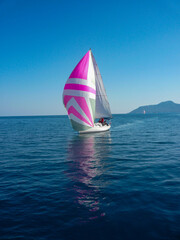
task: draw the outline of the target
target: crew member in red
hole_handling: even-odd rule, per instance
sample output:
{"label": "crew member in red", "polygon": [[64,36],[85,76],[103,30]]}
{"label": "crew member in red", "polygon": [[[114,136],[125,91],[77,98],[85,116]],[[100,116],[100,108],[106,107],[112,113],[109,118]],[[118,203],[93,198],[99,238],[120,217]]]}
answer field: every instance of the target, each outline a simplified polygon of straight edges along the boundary
{"label": "crew member in red", "polygon": [[99,123],[103,123],[102,124],[104,123],[104,118],[100,118]]}

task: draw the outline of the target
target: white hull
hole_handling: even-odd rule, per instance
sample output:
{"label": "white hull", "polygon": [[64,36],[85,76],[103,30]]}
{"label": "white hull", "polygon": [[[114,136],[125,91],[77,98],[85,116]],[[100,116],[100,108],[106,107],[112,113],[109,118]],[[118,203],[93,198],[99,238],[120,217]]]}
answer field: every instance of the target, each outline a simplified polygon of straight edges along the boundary
{"label": "white hull", "polygon": [[102,126],[102,124],[98,123],[97,122],[94,126],[94,127],[84,131],[79,131],[80,134],[91,133],[101,132],[108,131],[110,129],[111,125],[108,125]]}

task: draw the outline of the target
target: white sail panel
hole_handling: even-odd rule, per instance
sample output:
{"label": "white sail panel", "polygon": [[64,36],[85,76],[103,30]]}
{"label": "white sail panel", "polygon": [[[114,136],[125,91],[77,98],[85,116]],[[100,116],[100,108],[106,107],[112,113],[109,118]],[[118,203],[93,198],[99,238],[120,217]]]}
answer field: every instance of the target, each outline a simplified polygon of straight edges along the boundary
{"label": "white sail panel", "polygon": [[106,93],[102,79],[98,66],[93,55],[92,54],[94,69],[95,73],[96,91],[96,103],[95,118],[112,118],[112,116],[111,112],[110,107]]}

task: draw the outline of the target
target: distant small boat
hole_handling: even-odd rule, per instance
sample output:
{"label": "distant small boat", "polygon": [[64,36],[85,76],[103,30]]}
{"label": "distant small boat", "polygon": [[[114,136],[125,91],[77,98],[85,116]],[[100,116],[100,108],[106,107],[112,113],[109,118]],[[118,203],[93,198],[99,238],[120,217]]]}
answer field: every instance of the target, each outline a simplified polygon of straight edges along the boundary
{"label": "distant small boat", "polygon": [[76,66],[72,72],[70,76],[66,82],[63,93],[63,102],[68,114],[71,123],[74,130],[80,133],[100,132],[109,130],[111,126],[106,121],[102,123],[95,123],[95,119],[108,119],[112,118],[110,107],[105,90],[101,75],[98,67],[94,57],[91,50],[89,50]]}

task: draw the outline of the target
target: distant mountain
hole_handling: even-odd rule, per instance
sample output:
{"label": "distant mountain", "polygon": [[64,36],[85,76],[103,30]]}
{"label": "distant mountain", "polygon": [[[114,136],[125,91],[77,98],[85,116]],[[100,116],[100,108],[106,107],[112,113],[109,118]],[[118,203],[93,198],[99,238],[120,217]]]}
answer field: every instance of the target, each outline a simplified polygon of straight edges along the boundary
{"label": "distant mountain", "polygon": [[130,114],[142,114],[147,113],[145,114],[164,113],[180,113],[180,104],[175,103],[172,101],[165,101],[167,102],[162,102],[156,105],[152,105],[142,106],[130,112]]}

